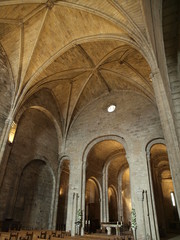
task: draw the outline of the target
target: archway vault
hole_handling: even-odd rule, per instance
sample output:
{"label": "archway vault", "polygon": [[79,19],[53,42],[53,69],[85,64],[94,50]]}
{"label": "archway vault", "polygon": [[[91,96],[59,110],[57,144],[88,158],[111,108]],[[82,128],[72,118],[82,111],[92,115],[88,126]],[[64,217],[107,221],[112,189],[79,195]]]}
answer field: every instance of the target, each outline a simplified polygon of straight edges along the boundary
{"label": "archway vault", "polygon": [[[87,179],[91,179],[97,183],[98,181],[100,188],[102,191],[102,197],[100,197],[101,201],[101,221],[108,221],[109,217],[108,194],[108,187],[113,186],[115,199],[113,200],[113,204],[115,204],[117,209],[119,208],[118,203],[119,205],[118,182],[119,168],[123,167],[127,163],[126,156],[126,149],[128,148],[126,142],[122,137],[115,135],[105,135],[107,136],[102,136],[92,140],[86,147],[83,154],[82,161],[82,173],[81,204],[81,208],[83,212],[85,208],[85,186]],[[93,167],[93,163],[94,161],[97,167]],[[113,178],[110,176],[113,174]]]}
{"label": "archway vault", "polygon": [[169,232],[175,231],[177,234],[180,230],[177,226],[173,227],[172,226],[171,222],[178,222],[178,215],[177,208],[172,204],[171,200],[171,192],[174,197],[174,190],[169,163],[167,150],[165,142],[163,138],[157,138],[149,142],[146,147],[147,158],[147,162],[149,177],[151,193],[152,202],[154,219],[155,224],[156,234],[160,234],[160,237],[168,236]]}
{"label": "archway vault", "polygon": [[[2,1],[0,5],[0,23],[4,29],[0,34],[0,40],[8,56],[12,69],[16,88],[15,90],[16,96],[13,105],[13,111],[16,111],[23,102],[43,87],[50,88],[56,98],[59,108],[64,120],[64,127],[67,135],[74,120],[87,104],[103,94],[110,94],[117,90],[130,90],[135,91],[148,98],[151,102],[155,103],[153,88],[149,75],[157,69],[152,47],[148,42],[146,37],[146,23],[143,16],[143,9],[140,2],[136,1],[130,3],[131,7],[122,2],[106,1],[103,5],[98,2],[94,1],[90,4],[83,1],[73,2],[48,0],[50,1],[23,1],[23,3],[18,1]],[[140,15],[137,9],[140,9]],[[14,41],[10,41],[13,37]]]}

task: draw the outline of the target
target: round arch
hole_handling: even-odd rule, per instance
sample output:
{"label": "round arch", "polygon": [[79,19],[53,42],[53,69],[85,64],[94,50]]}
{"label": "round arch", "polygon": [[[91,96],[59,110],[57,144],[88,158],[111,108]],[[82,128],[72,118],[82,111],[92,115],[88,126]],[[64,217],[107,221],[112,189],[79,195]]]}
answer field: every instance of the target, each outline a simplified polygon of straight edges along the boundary
{"label": "round arch", "polygon": [[[104,189],[108,189],[108,170],[109,166],[113,160],[117,157],[119,157],[127,153],[125,152],[121,152],[123,153],[116,153],[109,157],[106,161],[103,168],[103,183],[104,183],[103,187]],[[105,190],[103,193],[104,197],[104,211],[105,215],[104,218],[106,221],[109,220],[109,215],[108,198],[108,194]],[[116,190],[117,202],[117,207],[118,209],[120,205],[119,204],[120,202],[119,197],[117,192]],[[119,182],[119,173],[118,175],[118,184]],[[128,162],[127,165],[128,166],[129,166]],[[122,168],[124,166],[123,164]],[[118,188],[119,190],[119,185]]]}
{"label": "round arch", "polygon": [[115,195],[117,199],[118,193],[117,195],[117,191],[114,185],[111,184],[109,187],[110,188],[112,188],[115,194]]}
{"label": "round arch", "polygon": [[150,195],[152,206],[152,210],[153,218],[155,229],[156,238],[159,239],[159,234],[158,221],[156,211],[155,198],[153,188],[153,182],[151,169],[151,165],[150,160],[151,160],[150,155],[151,149],[154,145],[158,144],[162,144],[166,146],[165,141],[163,138],[155,138],[148,142],[145,148],[146,156],[146,160],[148,172],[148,176],[150,191]]}
{"label": "round arch", "polygon": [[34,109],[38,110],[47,116],[48,118],[53,124],[56,130],[58,143],[58,152],[60,152],[60,146],[61,148],[60,142],[62,138],[62,134],[61,129],[56,119],[50,111],[45,108],[41,106],[27,106],[29,107],[22,108],[22,109],[18,114],[16,118],[17,125],[20,120],[22,116],[25,112],[26,111],[29,109]]}
{"label": "round arch", "polygon": [[91,177],[90,179],[94,181],[96,184],[99,190],[100,200],[99,198],[100,202],[100,223],[102,220],[102,190],[101,186],[99,182],[95,177]]}
{"label": "round arch", "polygon": [[64,155],[60,157],[59,158],[59,162],[57,179],[56,192],[56,201],[57,199],[56,206],[57,211],[55,218],[54,223],[56,230],[66,230],[67,214],[67,210],[69,190],[70,164],[69,156],[65,155]]}
{"label": "round arch", "polygon": [[51,165],[50,164],[48,160],[45,156],[39,155],[35,155],[33,160],[31,160],[26,164],[22,167],[22,171],[24,171],[24,170],[30,163],[34,161],[39,160],[43,162],[47,165],[52,175],[53,179],[53,181],[54,185],[56,181],[55,178],[55,174],[53,170]]}
{"label": "round arch", "polygon": [[84,234],[84,230],[85,210],[85,197],[86,173],[86,163],[88,154],[92,147],[96,144],[103,141],[108,140],[113,140],[118,142],[122,144],[125,149],[126,153],[128,151],[128,147],[126,142],[124,138],[117,135],[105,135],[96,138],[89,142],[85,148],[84,153],[83,151],[82,162],[82,172],[81,189],[81,208],[83,213],[82,220],[82,224],[83,224],[81,233],[82,235]]}
{"label": "round arch", "polygon": [[[118,194],[116,189],[114,185],[111,184],[108,188],[108,197],[109,213],[109,221],[111,221],[109,222],[114,221],[118,219],[118,216],[117,212],[118,208]],[[114,215],[115,217],[116,218],[117,218],[117,219],[112,219],[114,220],[111,219],[111,213],[113,217]],[[117,214],[117,216],[115,215]]]}
{"label": "round arch", "polygon": [[63,164],[64,161],[66,160],[70,161],[68,162],[71,163],[69,156],[67,155],[62,154],[62,156],[60,153],[58,160],[58,165],[57,176],[55,195],[54,207],[53,220],[53,227],[55,230],[56,226],[57,219],[58,203],[58,199],[60,188],[60,180],[61,172]]}
{"label": "round arch", "polygon": [[128,147],[126,142],[124,138],[118,135],[103,135],[105,136],[101,136],[96,138],[89,142],[85,148],[85,151],[84,149],[82,160],[83,164],[86,163],[87,157],[88,154],[91,148],[98,143],[106,140],[113,140],[118,142],[122,144],[125,149],[126,154],[128,151]]}
{"label": "round arch", "polygon": [[154,139],[148,142],[145,148],[146,154],[149,154],[151,149],[153,145],[157,144],[161,144],[166,145],[165,140],[166,139],[161,138],[158,138]]}
{"label": "round arch", "polygon": [[[23,166],[19,179],[18,189],[16,197],[16,201],[15,205],[17,204],[21,204],[22,206],[22,200],[21,200],[23,196],[25,197],[24,204],[29,204],[28,208],[27,206],[27,211],[31,209],[32,213],[30,212],[24,212],[23,210],[23,214],[21,217],[25,218],[25,224],[32,224],[32,218],[34,222],[34,220],[39,218],[40,220],[44,215],[45,219],[44,220],[45,224],[41,225],[41,228],[52,228],[53,218],[54,207],[55,193],[55,176],[53,171],[47,159],[44,158],[42,159],[38,157],[33,159]],[[39,204],[39,208],[42,204],[41,194],[39,188],[42,188],[41,191],[43,191],[43,186],[45,187],[45,196],[48,197],[47,206],[49,209],[48,216],[47,214],[43,209],[39,212],[37,211],[38,205]],[[32,178],[30,176],[34,173],[28,170],[33,170],[33,167],[37,171],[41,169],[43,170],[41,175],[41,173],[37,174],[38,178],[36,181],[36,175],[32,182]],[[35,196],[35,200],[39,195],[39,200],[37,205],[36,202],[33,206],[33,201],[28,203],[30,196],[34,199],[34,195]],[[46,182],[44,182],[44,173],[46,179],[50,179],[50,183],[49,181],[48,184],[50,188],[46,189],[47,187]],[[30,187],[29,184],[33,184],[32,186],[34,190],[34,187],[38,189],[39,190],[36,190],[30,191]],[[37,221],[35,221],[34,225],[30,226],[33,228],[37,228]],[[26,189],[29,194],[30,194],[28,198],[26,199]],[[18,211],[18,215],[16,216],[16,207],[15,209],[15,217],[19,217],[19,209]],[[26,173],[29,172],[29,176],[23,173]],[[27,216],[29,216],[29,220],[26,219]],[[49,172],[50,176],[47,176]],[[34,213],[36,214],[31,216],[31,214],[35,214]],[[39,182],[40,181],[38,179],[43,180]],[[23,186],[27,187],[25,188],[25,190]],[[49,191],[51,188],[51,192]],[[25,227],[29,227],[28,225]],[[37,188],[36,186],[37,183]]]}
{"label": "round arch", "polygon": [[123,215],[123,206],[122,191],[122,179],[123,175],[126,170],[127,168],[128,170],[129,164],[127,163],[125,163],[122,167],[118,174],[118,190],[119,194],[118,199],[118,208],[119,216],[118,214],[119,219],[118,219],[120,223],[122,221]]}

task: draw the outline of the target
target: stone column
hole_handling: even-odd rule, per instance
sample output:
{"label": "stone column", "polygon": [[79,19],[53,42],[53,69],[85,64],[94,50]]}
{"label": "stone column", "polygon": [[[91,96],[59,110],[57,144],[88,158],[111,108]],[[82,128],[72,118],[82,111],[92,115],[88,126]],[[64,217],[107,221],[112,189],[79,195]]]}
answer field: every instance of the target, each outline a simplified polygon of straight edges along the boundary
{"label": "stone column", "polygon": [[105,209],[106,203],[106,196],[105,198],[106,195],[105,190],[106,186],[105,181],[105,169],[103,169],[102,180],[102,222],[106,222],[106,207]]}
{"label": "stone column", "polygon": [[161,177],[158,171],[158,169],[156,169],[154,176],[155,184],[157,189],[156,190],[157,197],[155,198],[157,199],[158,211],[160,215],[161,223],[162,224],[161,228],[163,228],[163,231],[166,232],[166,227],[165,212],[164,205],[163,196],[161,182]]}
{"label": "stone column", "polygon": [[71,229],[70,227],[71,231],[71,236],[75,236],[75,216],[76,202],[75,203],[76,198],[76,194],[77,193],[73,192],[72,200],[72,204],[71,219]]}
{"label": "stone column", "polygon": [[122,192],[122,172],[120,172],[118,176],[118,220],[120,223],[123,219],[123,207]]}
{"label": "stone column", "polygon": [[[132,208],[134,208],[136,212],[137,230],[137,239],[139,240],[150,239],[158,239],[156,236],[156,232],[155,228],[153,212],[151,199],[150,194],[150,185],[148,177],[148,172],[146,163],[145,158],[146,160],[146,154],[144,150],[136,152],[136,148],[140,147],[136,143],[134,147],[132,144],[132,149],[128,148],[129,152],[127,157],[129,165],[130,173],[131,195],[132,204]],[[142,145],[141,141],[138,144]],[[145,195],[146,192],[146,197]]]}
{"label": "stone column", "polygon": [[77,213],[78,209],[78,193],[74,192],[73,195],[72,210],[72,217],[71,215],[72,220],[71,231],[71,236],[75,236],[76,232],[76,227],[75,223],[77,219],[76,218]]}
{"label": "stone column", "polygon": [[9,154],[11,147],[10,148],[9,150],[8,148],[8,152],[7,156],[8,154],[7,158],[6,155],[4,158],[4,154],[6,149],[8,138],[9,133],[13,120],[10,116],[5,122],[5,123],[2,134],[0,141],[0,167],[1,171],[0,178],[0,186],[1,188],[4,176],[6,169],[8,159],[9,155]]}
{"label": "stone column", "polygon": [[118,204],[118,220],[119,222],[124,220],[123,207],[122,191],[122,178],[125,170],[128,168],[128,164],[125,164],[121,169],[118,176],[118,197],[119,195],[118,199],[119,197],[118,201],[119,199]]}
{"label": "stone column", "polygon": [[151,78],[152,78],[153,85],[157,104],[159,112],[161,123],[167,148],[170,167],[173,182],[176,199],[178,213],[180,218],[180,164],[180,149],[178,139],[178,135],[177,133],[173,115],[172,103],[170,106],[170,103],[171,99],[167,99],[171,97],[166,94],[166,92],[161,75],[159,71],[155,72],[157,73],[152,74]]}
{"label": "stone column", "polygon": [[150,194],[152,206],[153,222],[154,220],[155,231],[156,239],[160,239],[159,238],[158,224],[157,217],[156,206],[155,201],[153,187],[152,174],[150,160],[151,160],[150,157],[150,153],[149,149],[146,153],[147,166],[148,174],[150,189]]}
{"label": "stone column", "polygon": [[103,205],[103,215],[102,213],[103,218],[102,221],[105,222],[109,222],[109,211],[108,196],[108,168],[109,164],[108,164],[104,166],[103,171],[103,187],[102,191]]}
{"label": "stone column", "polygon": [[59,155],[58,160],[58,165],[59,163],[56,177],[55,190],[55,195],[53,211],[53,216],[51,226],[51,228],[55,230],[56,229],[57,215],[58,208],[59,196],[60,180],[60,176],[62,171],[61,167],[63,166],[61,166],[62,160],[62,156]]}
{"label": "stone column", "polygon": [[[80,170],[78,167],[76,170],[71,161],[70,167],[69,186],[68,197],[67,214],[66,225],[66,229],[67,231],[71,231],[71,235],[74,236],[75,236],[76,230],[75,225],[77,213],[78,208],[79,209],[83,210],[82,212],[84,216],[84,210],[82,207],[83,201],[85,201],[85,180],[83,183],[83,173],[81,172],[82,168],[82,164]],[[85,179],[86,170],[84,173],[84,177]],[[84,194],[84,195],[82,194],[83,192]],[[84,169],[85,171],[85,166]]]}
{"label": "stone column", "polygon": [[85,225],[84,227],[85,221],[85,210],[86,212],[85,206],[86,208],[85,204],[85,200],[86,184],[86,162],[83,162],[82,165],[82,179],[81,186],[82,184],[81,193],[81,201],[82,217],[82,222],[81,235],[84,235],[84,229]]}
{"label": "stone column", "polygon": [[71,236],[75,236],[76,231],[75,226],[77,210],[78,193],[70,190],[70,191],[68,195],[68,207],[67,216],[66,227],[66,231],[71,231]]}

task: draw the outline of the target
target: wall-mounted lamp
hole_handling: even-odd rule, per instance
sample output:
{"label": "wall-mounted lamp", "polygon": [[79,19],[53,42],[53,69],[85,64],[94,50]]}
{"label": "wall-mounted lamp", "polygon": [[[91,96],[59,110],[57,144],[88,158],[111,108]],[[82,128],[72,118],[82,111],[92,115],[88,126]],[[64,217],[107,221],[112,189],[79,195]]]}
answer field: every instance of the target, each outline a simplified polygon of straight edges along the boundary
{"label": "wall-mounted lamp", "polygon": [[17,125],[13,120],[13,123],[12,123],[8,138],[9,143],[11,143],[12,144],[14,140],[15,135],[17,127]]}
{"label": "wall-mounted lamp", "polygon": [[62,195],[63,195],[63,190],[61,186],[59,194]]}
{"label": "wall-mounted lamp", "polygon": [[174,192],[169,193],[171,194],[171,199],[173,207],[174,206],[176,206],[175,199]]}

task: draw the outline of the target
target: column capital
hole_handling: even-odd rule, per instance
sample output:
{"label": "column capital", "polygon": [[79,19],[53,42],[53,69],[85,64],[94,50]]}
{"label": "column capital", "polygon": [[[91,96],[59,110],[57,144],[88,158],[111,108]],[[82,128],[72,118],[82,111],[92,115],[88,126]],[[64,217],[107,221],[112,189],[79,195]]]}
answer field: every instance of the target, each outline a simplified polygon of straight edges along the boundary
{"label": "column capital", "polygon": [[158,74],[159,76],[160,72],[158,67],[157,69],[156,69],[152,72],[150,73],[149,77],[153,82],[153,79],[157,77]]}
{"label": "column capital", "polygon": [[142,189],[138,189],[136,192],[137,197],[138,201],[144,201],[144,190]]}

